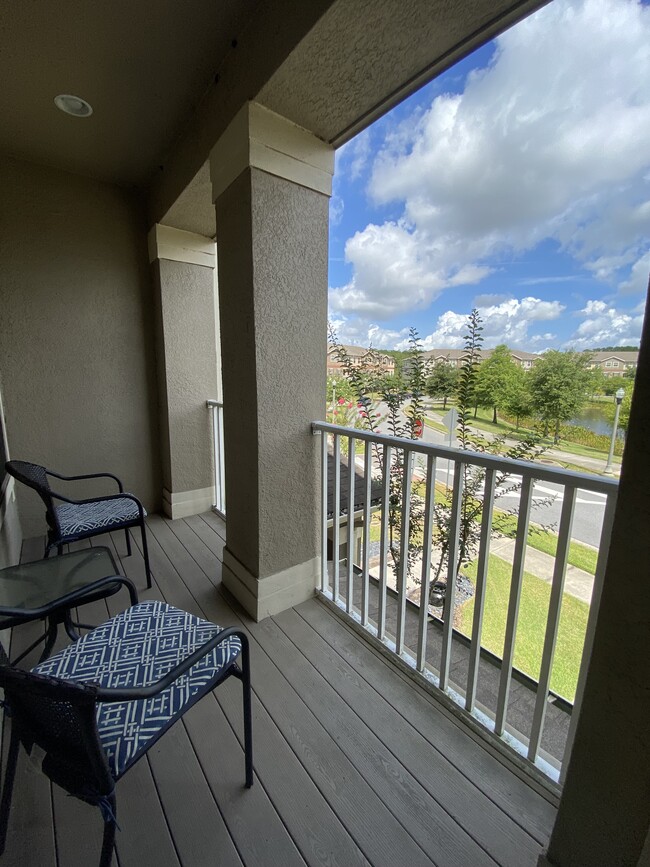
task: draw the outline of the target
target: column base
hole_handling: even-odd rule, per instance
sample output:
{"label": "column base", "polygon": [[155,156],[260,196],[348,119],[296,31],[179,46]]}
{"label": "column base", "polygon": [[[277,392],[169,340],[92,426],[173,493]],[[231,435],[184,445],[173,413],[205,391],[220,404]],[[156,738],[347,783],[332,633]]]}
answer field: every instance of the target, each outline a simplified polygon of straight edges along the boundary
{"label": "column base", "polygon": [[320,576],[320,558],[318,557],[264,578],[256,578],[225,546],[223,554],[222,583],[238,600],[249,614],[257,621],[276,614],[313,597]]}
{"label": "column base", "polygon": [[214,503],[214,487],[207,487],[209,488],[170,493],[165,487],[163,490],[163,509],[166,515],[172,519],[181,518],[207,511],[211,508]]}

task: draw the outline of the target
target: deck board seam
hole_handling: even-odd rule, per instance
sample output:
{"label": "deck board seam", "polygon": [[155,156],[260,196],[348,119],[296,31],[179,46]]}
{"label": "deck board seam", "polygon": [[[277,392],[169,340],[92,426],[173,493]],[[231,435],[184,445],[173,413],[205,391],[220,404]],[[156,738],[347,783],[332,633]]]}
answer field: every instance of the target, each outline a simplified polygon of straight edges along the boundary
{"label": "deck board seam", "polygon": [[[314,778],[298,753],[291,744],[276,722],[271,711],[257,691],[253,688],[255,696],[273,723],[279,735],[300,764],[312,784],[320,794],[347,834],[367,860],[370,860],[360,841],[356,839],[351,829],[347,827],[344,818],[330,802],[326,793]],[[277,671],[279,676],[289,689],[294,693],[313,719],[316,726],[319,726],[338,749],[335,739],[323,726],[297,691],[288,680],[273,658],[259,642],[255,637],[255,633],[242,619],[229,600],[217,589],[218,594],[224,604],[228,606],[232,614],[246,630],[251,638],[255,642],[258,652],[263,653]],[[353,763],[342,753],[351,767],[355,769],[368,787],[372,789]],[[187,584],[179,573],[179,576],[197,603],[198,601]],[[197,563],[197,568],[203,573],[205,580],[209,581],[209,577],[205,573],[201,566]],[[418,848],[422,848],[404,828],[406,833]],[[157,538],[158,544],[163,547],[161,540]],[[387,810],[392,813],[388,805],[384,804]],[[428,854],[422,850],[427,858],[431,860]],[[219,701],[219,697],[215,695],[216,700]],[[295,845],[298,846],[298,842],[294,840]],[[166,525],[170,522],[163,520]],[[204,612],[205,617],[209,616]],[[384,803],[380,797],[379,800]]]}
{"label": "deck board seam", "polygon": [[[244,859],[216,797],[213,790],[193,741],[183,719],[179,722],[181,723],[206,785],[234,848],[242,864],[246,864]],[[158,797],[174,850],[181,865],[184,863],[169,819],[164,800],[160,792],[160,787],[152,766],[147,755],[147,760],[156,792]],[[164,547],[156,537],[157,544],[169,562],[170,566],[183,584],[187,587]],[[162,600],[167,601],[166,595],[155,579],[155,572],[152,566],[152,590],[156,591]],[[132,535],[132,546],[142,555],[141,544],[138,544]],[[111,539],[116,550],[115,539]],[[214,691],[209,694],[215,698]],[[120,557],[120,566],[124,567]]]}
{"label": "deck board seam", "polygon": [[[392,757],[397,764],[405,771],[408,776],[412,777],[428,798],[435,802],[443,811],[451,822],[472,840],[495,864],[499,864],[493,853],[488,850],[485,845],[475,838],[448,810],[444,803],[427,790],[417,778],[412,773],[393,751],[388,743],[378,733],[372,732],[381,742],[386,750]],[[357,718],[366,729],[371,730],[368,724],[336,689],[331,683],[330,685],[337,693],[340,699],[344,702],[351,714]],[[305,657],[300,648],[292,639],[280,625],[276,623],[277,626],[298,651],[303,655],[303,657],[309,665],[321,678],[325,679],[306,656]],[[413,725],[407,721],[407,725],[416,732],[418,732]],[[389,804],[384,803],[388,810],[395,815]],[[412,838],[410,832],[404,828],[406,834]],[[399,818],[395,816],[396,820],[404,827]],[[391,707],[390,702],[385,702]],[[317,636],[319,634],[314,630]]]}
{"label": "deck board seam", "polygon": [[[420,735],[429,745],[433,749],[483,797],[496,807],[510,821],[518,827],[536,844],[540,846],[545,846],[548,840],[540,840],[535,834],[531,833],[531,829],[511,815],[505,808],[486,791],[477,785],[476,781],[469,776],[462,767],[458,767],[444,751],[427,737],[425,733],[421,732],[401,713],[400,709],[385,699],[377,689],[364,675],[361,669],[355,669],[358,676],[383,700],[400,715],[404,722]],[[316,629],[309,621],[304,618],[299,610],[294,608],[296,612],[307,625],[346,663],[347,661],[336,646]],[[347,629],[347,624],[340,620],[324,606],[320,606],[337,624],[341,623]],[[400,672],[391,666],[388,661],[381,657],[378,657],[388,670],[398,673]],[[348,630],[358,641],[363,642],[362,637],[356,634],[353,630]],[[480,744],[476,744],[478,748],[482,748]],[[463,727],[457,726],[461,731]]]}

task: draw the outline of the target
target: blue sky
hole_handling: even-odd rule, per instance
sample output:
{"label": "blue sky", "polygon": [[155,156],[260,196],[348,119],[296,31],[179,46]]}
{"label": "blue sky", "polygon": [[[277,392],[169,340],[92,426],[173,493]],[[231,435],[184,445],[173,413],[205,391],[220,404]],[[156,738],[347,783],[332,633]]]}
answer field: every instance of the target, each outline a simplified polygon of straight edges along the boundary
{"label": "blue sky", "polygon": [[550,347],[579,349],[619,343],[639,343],[650,264],[650,6],[630,0],[556,0],[435,80],[337,151],[333,194],[330,205],[329,316],[343,342],[402,349],[410,325],[417,326],[426,348],[461,346],[466,314],[477,305],[484,320],[486,347],[501,343],[538,352]]}

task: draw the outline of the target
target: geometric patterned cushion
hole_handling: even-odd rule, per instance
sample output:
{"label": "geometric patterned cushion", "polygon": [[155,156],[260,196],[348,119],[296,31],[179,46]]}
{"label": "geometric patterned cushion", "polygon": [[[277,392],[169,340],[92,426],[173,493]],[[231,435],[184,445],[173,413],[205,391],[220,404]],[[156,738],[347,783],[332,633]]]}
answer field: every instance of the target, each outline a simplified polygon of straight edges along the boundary
{"label": "geometric patterned cushion", "polygon": [[[34,672],[74,681],[92,682],[104,687],[126,687],[150,685],[168,673],[172,668],[220,631],[221,627],[159,601],[145,601],[130,608],[99,626],[64,649],[33,668]],[[233,636],[209,653],[164,691],[149,699],[123,702],[104,702],[97,705],[97,726],[113,778],[117,780],[184,712],[209,691],[218,675],[236,660],[241,650],[241,641]]]}
{"label": "geometric patterned cushion", "polygon": [[138,519],[139,513],[136,503],[132,500],[127,498],[118,498],[111,500],[94,502],[77,505],[66,503],[54,507],[57,515],[63,536],[71,536],[81,532],[85,532],[103,528],[107,530],[114,526]]}

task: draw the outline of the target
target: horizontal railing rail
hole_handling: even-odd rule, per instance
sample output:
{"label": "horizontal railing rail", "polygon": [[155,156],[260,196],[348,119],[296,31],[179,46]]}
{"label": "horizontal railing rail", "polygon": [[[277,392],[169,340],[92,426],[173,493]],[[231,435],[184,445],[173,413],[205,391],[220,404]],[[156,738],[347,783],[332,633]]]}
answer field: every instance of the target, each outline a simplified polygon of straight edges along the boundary
{"label": "horizontal railing rail", "polygon": [[[321,592],[421,675],[448,695],[503,743],[507,743],[553,780],[561,783],[571,749],[593,639],[618,488],[616,480],[525,461],[363,431],[318,421],[311,424],[313,432],[321,435]],[[541,747],[549,701],[554,699],[551,683],[578,490],[605,496],[594,581],[574,701],[562,757],[550,755]],[[534,490],[538,481],[560,485],[562,504],[544,636],[537,636],[542,648],[539,674],[531,701],[528,731],[522,732],[508,723],[511,685],[515,671],[515,651]],[[490,581],[490,542],[494,532],[494,505],[499,495],[497,485],[515,486],[519,496],[504,640],[495,687],[496,700],[492,708],[478,701],[487,588]],[[454,643],[455,602],[463,509],[463,487],[467,468],[482,469],[480,524],[475,527],[478,538],[473,615],[467,662],[461,684],[452,673],[459,642]],[[442,497],[448,515],[446,529],[448,551],[442,617],[433,619],[429,611],[435,515]],[[416,458],[421,455],[417,478],[422,549],[416,584],[409,597],[420,596],[415,639],[412,616],[408,640],[406,631],[408,582],[409,526]],[[355,503],[355,486],[363,484],[363,520],[359,521],[359,508],[341,511],[341,465],[347,446],[347,503]],[[377,573],[370,577],[371,515],[375,513],[379,539]],[[441,460],[454,469],[436,501],[436,468]],[[431,661],[432,622],[440,634],[437,664]],[[361,536],[361,556],[359,564],[354,562],[355,534]],[[396,567],[389,565],[390,534],[396,555]],[[328,522],[328,483],[330,487],[330,510],[341,518]],[[369,601],[371,588],[376,599],[371,618]],[[395,590],[388,593],[390,569]],[[357,443],[363,443],[363,455],[357,455]],[[331,546],[331,570],[327,565]],[[371,505],[371,484],[375,493]]]}
{"label": "horizontal railing rail", "polygon": [[213,504],[213,510],[223,518],[225,518],[226,510],[225,481],[224,440],[223,415],[224,410],[222,402],[216,400],[208,399],[206,405],[212,417],[213,461],[215,500]]}

